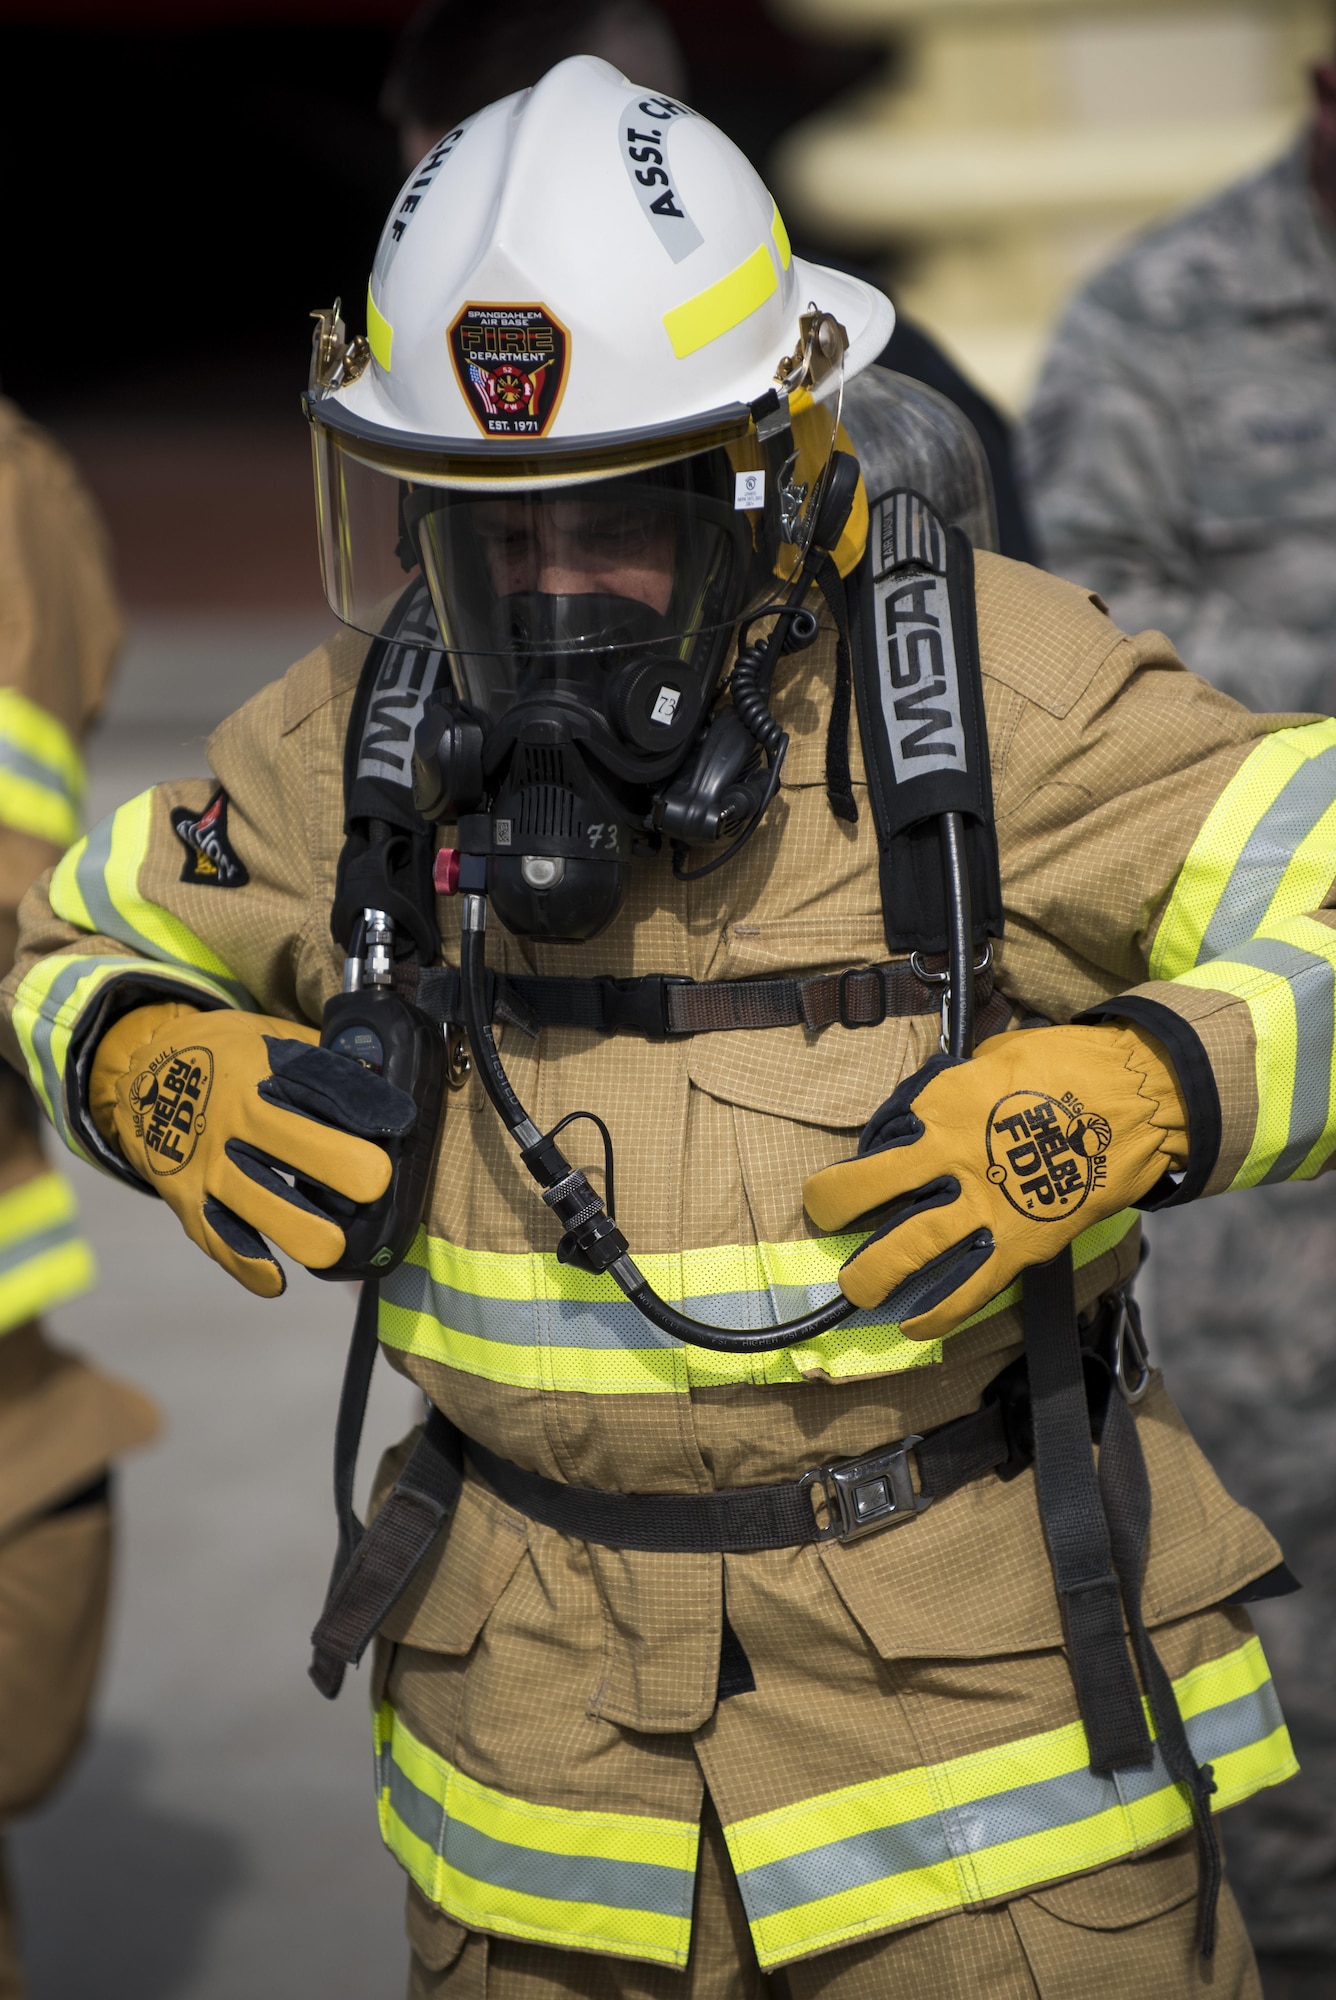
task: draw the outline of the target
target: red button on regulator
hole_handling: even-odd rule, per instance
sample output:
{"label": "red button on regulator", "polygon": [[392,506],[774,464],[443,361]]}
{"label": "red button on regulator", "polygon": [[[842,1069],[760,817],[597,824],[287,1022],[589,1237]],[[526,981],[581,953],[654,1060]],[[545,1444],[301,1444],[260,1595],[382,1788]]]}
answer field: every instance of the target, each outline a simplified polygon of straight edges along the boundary
{"label": "red button on regulator", "polygon": [[460,852],[452,848],[442,848],[434,855],[433,880],[436,892],[444,896],[452,896],[458,892],[460,869]]}

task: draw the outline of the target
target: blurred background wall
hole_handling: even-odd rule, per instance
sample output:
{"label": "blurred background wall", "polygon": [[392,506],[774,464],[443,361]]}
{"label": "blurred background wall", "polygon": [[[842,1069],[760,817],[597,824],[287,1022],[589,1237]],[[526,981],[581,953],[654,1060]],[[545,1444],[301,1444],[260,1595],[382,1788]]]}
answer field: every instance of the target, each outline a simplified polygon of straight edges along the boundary
{"label": "blurred background wall", "polygon": [[859,89],[799,125],[779,146],[773,171],[779,196],[796,222],[872,260],[890,260],[897,300],[944,343],[950,353],[1005,409],[1018,410],[1032,385],[1049,328],[1069,291],[1131,231],[1216,189],[1274,157],[1297,127],[1304,99],[1304,65],[1330,49],[1333,8],[1324,0],[920,0],[774,0],[783,22],[836,40],[878,41],[884,53]]}

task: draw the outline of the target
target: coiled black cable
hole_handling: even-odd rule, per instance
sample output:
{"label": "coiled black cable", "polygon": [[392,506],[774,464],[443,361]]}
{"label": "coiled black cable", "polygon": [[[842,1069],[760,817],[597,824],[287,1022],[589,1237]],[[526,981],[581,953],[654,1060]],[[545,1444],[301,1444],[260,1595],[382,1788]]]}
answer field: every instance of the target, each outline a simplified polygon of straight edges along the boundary
{"label": "coiled black cable", "polygon": [[582,1250],[592,1244],[596,1269],[606,1270],[630,1302],[657,1328],[684,1343],[718,1352],[748,1354],[772,1352],[814,1338],[848,1319],[857,1309],[843,1294],[808,1314],[764,1330],[722,1328],[693,1319],[658,1296],[635,1263],[597,1195],[559,1152],[553,1135],[543,1136],[527,1115],[504,1070],[488,1016],[485,971],[485,900],[480,896],[468,896],[461,939],[461,992],[465,1026],[482,1086],[518,1145],[528,1170],[548,1195],[576,1181],[583,1201],[579,1228],[571,1231]]}

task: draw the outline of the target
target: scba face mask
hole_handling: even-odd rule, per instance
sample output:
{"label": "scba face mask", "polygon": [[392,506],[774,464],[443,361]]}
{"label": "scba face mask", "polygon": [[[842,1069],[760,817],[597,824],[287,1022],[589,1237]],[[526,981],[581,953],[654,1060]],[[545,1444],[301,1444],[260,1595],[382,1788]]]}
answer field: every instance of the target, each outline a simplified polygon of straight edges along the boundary
{"label": "scba face mask", "polygon": [[[668,467],[570,488],[480,496],[423,491],[407,497],[403,510],[431,593],[451,669],[452,692],[423,723],[415,771],[418,805],[430,819],[459,819],[461,844],[489,853],[489,889],[506,926],[522,934],[578,941],[601,931],[620,908],[633,847],[656,845],[675,780],[693,765],[738,619],[766,584],[748,514],[731,506],[732,471],[724,453],[709,453]],[[710,776],[692,816],[706,836],[734,830],[756,806],[757,745],[744,733]]]}

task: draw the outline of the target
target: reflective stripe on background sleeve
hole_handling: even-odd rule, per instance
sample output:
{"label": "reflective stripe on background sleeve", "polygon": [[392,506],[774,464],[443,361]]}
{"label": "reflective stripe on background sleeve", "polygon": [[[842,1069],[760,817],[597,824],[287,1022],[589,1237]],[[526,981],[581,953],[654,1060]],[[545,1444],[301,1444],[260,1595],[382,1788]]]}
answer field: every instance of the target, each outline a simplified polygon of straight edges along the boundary
{"label": "reflective stripe on background sleeve", "polygon": [[[1191,1811],[1158,1755],[1150,1768],[1101,1779],[1089,1771],[1085,1731],[1075,1723],[1030,1738],[812,1798],[724,1826],[759,1961],[764,1969],[852,1940],[1007,1896],[1140,1853],[1188,1829]],[[688,1956],[697,1826],[618,1813],[559,1810],[509,1796],[466,1777],[413,1734],[387,1701],[375,1717],[376,1780],[382,1837],[424,1894],[459,1923],[490,1932],[681,1966]],[[1215,1771],[1217,1811],[1291,1775],[1297,1769],[1259,1640],[1180,1676],[1173,1684],[1195,1755]]]}
{"label": "reflective stripe on background sleeve", "polygon": [[1237,1188],[1315,1176],[1336,1146],[1336,931],[1308,914],[1322,904],[1336,878],[1336,720],[1279,731],[1253,749],[1208,816],[1182,868],[1158,931],[1150,961],[1151,978],[1231,994],[1247,1004],[1254,1031],[1258,1120],[1247,1155],[1231,1185]]}
{"label": "reflective stripe on background sleeve", "polygon": [[512,1937],[682,1967],[688,1959],[698,1824],[607,1812],[568,1810],[533,1804],[474,1781],[416,1738],[387,1701],[374,1719],[376,1774],[380,1827],[385,1843],[425,1896],[462,1924]]}
{"label": "reflective stripe on background sleeve", "polygon": [[[743,1382],[764,1385],[796,1383],[818,1370],[839,1381],[903,1371],[941,1361],[942,1343],[909,1340],[875,1310],[858,1312],[831,1333],[770,1355],[727,1355],[684,1346],[652,1326],[608,1279],[559,1262],[554,1253],[499,1253],[462,1248],[421,1230],[405,1262],[381,1282],[379,1337],[389,1346],[504,1386],[610,1394],[669,1392]],[[839,1268],[866,1238],[858,1232],[796,1242],[725,1246],[671,1253],[637,1253],[637,1263],[660,1295],[709,1324],[763,1328],[814,1309],[837,1295]],[[1074,1248],[1078,1269],[1115,1247],[1138,1221],[1129,1209],[1082,1233]],[[972,1325],[1019,1301],[1018,1282],[962,1324]]]}
{"label": "reflective stripe on background sleeve", "polygon": [[69,732],[50,712],[12,688],[0,688],[0,823],[64,849],[77,837],[84,786],[83,762]]}
{"label": "reflective stripe on background sleeve", "polygon": [[66,1114],[65,1091],[66,1066],[75,1033],[87,1010],[101,999],[109,985],[128,976],[142,981],[150,972],[155,984],[179,986],[183,1000],[202,994],[212,1005],[238,1006],[232,991],[198,974],[188,976],[169,965],[148,965],[126,954],[92,955],[57,953],[38,961],[21,982],[14,997],[12,1020],[33,1087],[46,1114],[64,1143],[82,1159],[90,1156],[73,1134]]}
{"label": "reflective stripe on background sleeve", "polygon": [[68,1182],[56,1172],[44,1172],[0,1197],[0,1336],[39,1314],[50,1311],[89,1290],[97,1280],[92,1250],[79,1231],[76,1198]]}
{"label": "reflective stripe on background sleeve", "polygon": [[48,898],[56,915],[86,932],[108,936],[156,963],[204,973],[226,990],[232,1006],[253,1009],[255,1003],[226,963],[173,913],[142,896],[138,879],[149,850],[155,792],[149,790],[116,810],[66,853],[53,875]]}
{"label": "reflective stripe on background sleeve", "polygon": [[[898,1926],[1023,1892],[1045,1882],[1104,1866],[1173,1838],[1192,1824],[1188,1801],[1170,1779],[1157,1748],[1152,1766],[1104,1778],[1090,1773],[1085,1731],[1078,1722],[1021,1741],[858,1785],[734,1823],[724,1830],[762,1968]],[[1297,1767],[1259,1642],[1257,1638],[1175,1680],[1174,1687],[1195,1758],[1213,1767],[1216,1811],[1289,1777]]]}

